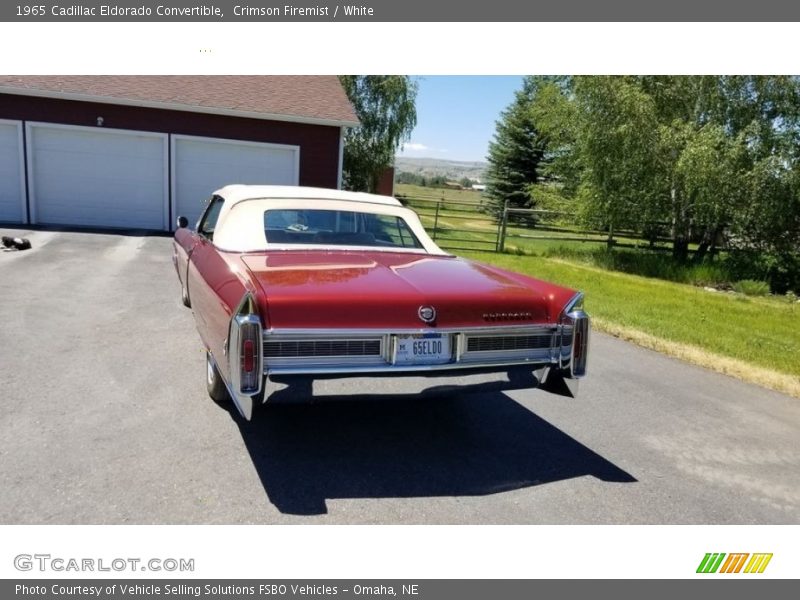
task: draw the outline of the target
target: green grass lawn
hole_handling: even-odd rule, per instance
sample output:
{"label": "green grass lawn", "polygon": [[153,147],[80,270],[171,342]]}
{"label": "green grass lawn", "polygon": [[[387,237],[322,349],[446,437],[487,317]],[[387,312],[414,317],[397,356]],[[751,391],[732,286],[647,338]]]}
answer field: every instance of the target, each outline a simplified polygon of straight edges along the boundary
{"label": "green grass lawn", "polygon": [[459,252],[464,256],[574,288],[585,292],[587,313],[607,323],[645,333],[664,340],[688,345],[795,377],[800,376],[800,304],[772,298],[752,298],[720,292],[713,293],[694,286],[603,270],[599,268],[541,256],[520,256],[482,252]]}

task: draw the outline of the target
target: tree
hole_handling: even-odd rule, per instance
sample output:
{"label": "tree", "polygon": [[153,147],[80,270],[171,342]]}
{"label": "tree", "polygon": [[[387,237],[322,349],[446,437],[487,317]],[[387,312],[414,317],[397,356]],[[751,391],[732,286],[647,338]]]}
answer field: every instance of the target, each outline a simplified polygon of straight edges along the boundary
{"label": "tree", "polygon": [[343,174],[344,186],[350,190],[375,192],[380,177],[384,170],[392,165],[396,152],[403,142],[407,141],[416,123],[415,101],[418,85],[407,76],[383,75],[353,76],[347,75],[338,77],[360,121],[360,126],[346,131],[343,161]]}
{"label": "tree", "polygon": [[[797,167],[798,114],[800,93],[797,78],[781,76],[657,76],[638,78],[639,85],[655,102],[660,123],[660,136],[667,150],[661,158],[669,185],[674,258],[683,261],[687,259],[690,240],[700,243],[693,260],[700,263],[708,253],[713,254],[723,232],[733,234],[738,244],[752,247],[768,240],[753,238],[746,234],[743,219],[750,221],[751,209],[772,201],[771,195],[786,182],[781,169],[762,169],[764,162],[783,165],[790,170]],[[764,181],[765,173],[784,179],[782,183]],[[770,211],[758,209],[759,219],[764,225]],[[780,227],[792,221],[791,213],[787,213],[776,226]]]}
{"label": "tree", "polygon": [[533,205],[528,188],[539,180],[540,168],[546,145],[535,124],[531,108],[542,78],[529,76],[524,79],[522,89],[516,92],[514,100],[502,114],[497,122],[494,140],[490,143],[486,176],[487,183],[486,193],[490,199],[490,209],[497,215],[501,214],[506,200],[510,207],[528,208]]}
{"label": "tree", "polygon": [[713,253],[723,233],[727,233],[730,245],[747,252],[761,252],[775,290],[789,286],[800,260],[797,241],[800,227],[800,201],[797,196],[800,179],[800,80],[795,77],[765,76],[650,76],[642,77],[574,77],[568,86],[546,83],[539,88],[532,110],[536,127],[548,140],[546,174],[561,183],[563,193],[586,206],[586,213],[610,227],[622,225],[643,232],[648,221],[667,221],[671,226],[674,259],[687,261],[691,241],[700,244],[693,258],[698,261]]}
{"label": "tree", "polygon": [[[654,102],[640,88],[633,77],[575,77],[567,82],[552,81],[541,86],[532,110],[537,127],[548,140],[544,173],[565,196],[572,199],[572,212],[580,213],[585,223],[593,228],[607,230],[611,236],[616,229],[637,229],[641,223],[659,216],[663,175],[659,161],[658,119]],[[533,194],[543,195],[534,188]]]}

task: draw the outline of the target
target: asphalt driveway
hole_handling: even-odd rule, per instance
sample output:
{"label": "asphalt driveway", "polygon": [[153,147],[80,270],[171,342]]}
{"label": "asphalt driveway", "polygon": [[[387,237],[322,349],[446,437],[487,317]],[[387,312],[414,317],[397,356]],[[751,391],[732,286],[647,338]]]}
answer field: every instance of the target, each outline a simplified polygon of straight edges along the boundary
{"label": "asphalt driveway", "polygon": [[597,333],[592,338],[590,370],[576,401],[538,390],[460,394],[442,399],[408,397],[398,385],[385,397],[348,401],[362,389],[353,383],[341,388],[339,401],[262,409],[250,424],[206,397],[204,357],[191,312],[180,304],[180,291],[171,261],[171,241],[168,237],[44,231],[0,230],[3,235],[29,235],[33,250],[0,253],[0,523],[778,523],[800,523],[800,401],[685,364]]}

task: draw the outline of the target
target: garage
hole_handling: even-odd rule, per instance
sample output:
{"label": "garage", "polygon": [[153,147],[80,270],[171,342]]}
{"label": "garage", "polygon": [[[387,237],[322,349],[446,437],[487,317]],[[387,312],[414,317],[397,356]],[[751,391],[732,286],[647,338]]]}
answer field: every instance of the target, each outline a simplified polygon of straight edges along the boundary
{"label": "garage", "polygon": [[168,227],[167,138],[164,134],[34,123],[27,123],[27,142],[31,206],[31,221],[36,224],[164,230]]}
{"label": "garage", "polygon": [[0,222],[76,228],[111,228],[170,231],[181,214],[194,224],[211,192],[230,183],[290,185],[330,188],[341,187],[343,146],[346,128],[358,126],[358,120],[337,76],[18,76],[0,75]]}
{"label": "garage", "polygon": [[173,221],[179,215],[187,217],[190,223],[196,223],[210,192],[230,183],[253,184],[298,185],[300,150],[297,146],[215,139],[193,136],[174,135],[172,139],[173,204],[174,208]]}
{"label": "garage", "polygon": [[0,120],[0,222],[13,223],[23,223],[27,222],[24,185],[24,165],[22,159],[21,149],[23,145],[21,123],[17,121]]}

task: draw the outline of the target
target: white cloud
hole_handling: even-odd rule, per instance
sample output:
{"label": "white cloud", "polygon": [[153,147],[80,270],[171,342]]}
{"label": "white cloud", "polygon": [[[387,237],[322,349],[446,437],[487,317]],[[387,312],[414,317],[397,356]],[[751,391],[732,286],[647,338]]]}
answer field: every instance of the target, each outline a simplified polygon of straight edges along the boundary
{"label": "white cloud", "polygon": [[421,157],[430,156],[438,154],[447,154],[450,150],[443,148],[435,148],[422,143],[412,141],[404,144],[397,154],[398,156],[415,157]]}

